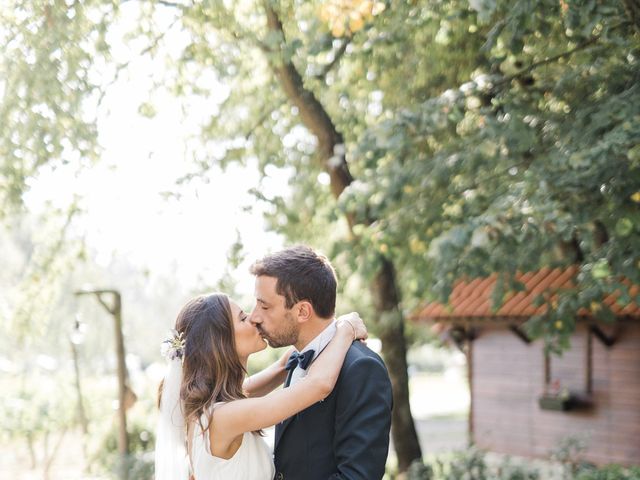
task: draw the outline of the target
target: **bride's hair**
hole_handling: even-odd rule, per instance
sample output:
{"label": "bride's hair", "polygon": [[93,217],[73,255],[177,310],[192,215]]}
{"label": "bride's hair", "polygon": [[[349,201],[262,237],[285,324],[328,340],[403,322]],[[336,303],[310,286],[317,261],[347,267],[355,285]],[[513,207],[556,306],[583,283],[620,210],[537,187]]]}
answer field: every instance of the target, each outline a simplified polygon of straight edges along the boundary
{"label": "bride's hair", "polygon": [[214,402],[229,401],[245,398],[242,387],[246,372],[236,352],[232,313],[228,296],[219,292],[194,298],[185,305],[178,315],[175,328],[178,333],[183,333],[185,340],[182,381],[180,395],[183,407],[183,413],[186,425],[197,421],[205,431],[200,418]]}

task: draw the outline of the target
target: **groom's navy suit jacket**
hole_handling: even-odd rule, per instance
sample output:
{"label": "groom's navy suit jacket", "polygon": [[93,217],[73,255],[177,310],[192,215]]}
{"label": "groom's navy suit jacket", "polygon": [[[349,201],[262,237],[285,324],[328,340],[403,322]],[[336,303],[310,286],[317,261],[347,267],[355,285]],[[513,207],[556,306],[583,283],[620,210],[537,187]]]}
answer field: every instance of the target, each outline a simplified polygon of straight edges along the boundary
{"label": "groom's navy suit jacket", "polygon": [[354,342],[347,353],[333,392],[326,398],[276,426],[274,451],[276,472],[275,480],[378,480],[383,477],[388,450],[392,403],[392,389],[386,368],[380,357],[360,342]]}

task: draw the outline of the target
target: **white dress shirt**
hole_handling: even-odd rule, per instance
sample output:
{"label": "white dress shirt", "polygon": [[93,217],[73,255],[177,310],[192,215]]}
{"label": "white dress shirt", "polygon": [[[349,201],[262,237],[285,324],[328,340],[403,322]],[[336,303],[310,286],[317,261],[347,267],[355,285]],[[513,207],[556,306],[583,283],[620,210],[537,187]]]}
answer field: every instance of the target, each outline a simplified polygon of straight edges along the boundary
{"label": "white dress shirt", "polygon": [[[314,350],[314,353],[312,363],[328,344],[334,336],[337,330],[336,322],[335,318],[325,329],[302,349],[300,353],[303,353],[309,350]],[[307,375],[308,369],[304,370],[297,365],[292,374],[290,385],[294,384],[299,380]]]}

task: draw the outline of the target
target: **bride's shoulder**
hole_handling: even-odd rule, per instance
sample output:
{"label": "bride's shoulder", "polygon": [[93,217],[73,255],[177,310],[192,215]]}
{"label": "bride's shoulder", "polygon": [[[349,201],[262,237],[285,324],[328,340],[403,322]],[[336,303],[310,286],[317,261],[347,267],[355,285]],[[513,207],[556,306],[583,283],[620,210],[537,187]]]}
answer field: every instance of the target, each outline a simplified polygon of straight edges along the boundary
{"label": "bride's shoulder", "polygon": [[221,408],[230,402],[224,401],[219,401],[221,402],[216,402],[209,405],[204,411],[202,415],[203,418],[206,418],[207,422],[215,421],[214,416],[224,415],[224,410],[225,409]]}
{"label": "bride's shoulder", "polygon": [[200,417],[200,421],[195,423],[200,425],[202,430],[208,428],[209,424],[212,421],[215,411],[228,402],[215,402],[204,408]]}

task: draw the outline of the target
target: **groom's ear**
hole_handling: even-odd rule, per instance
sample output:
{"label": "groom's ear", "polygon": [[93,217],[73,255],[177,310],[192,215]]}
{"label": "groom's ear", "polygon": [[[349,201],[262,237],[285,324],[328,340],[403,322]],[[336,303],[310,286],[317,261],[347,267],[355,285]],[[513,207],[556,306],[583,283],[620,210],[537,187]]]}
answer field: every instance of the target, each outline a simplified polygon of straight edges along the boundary
{"label": "groom's ear", "polygon": [[314,310],[310,302],[306,301],[299,302],[298,319],[299,322],[305,322],[312,318]]}

